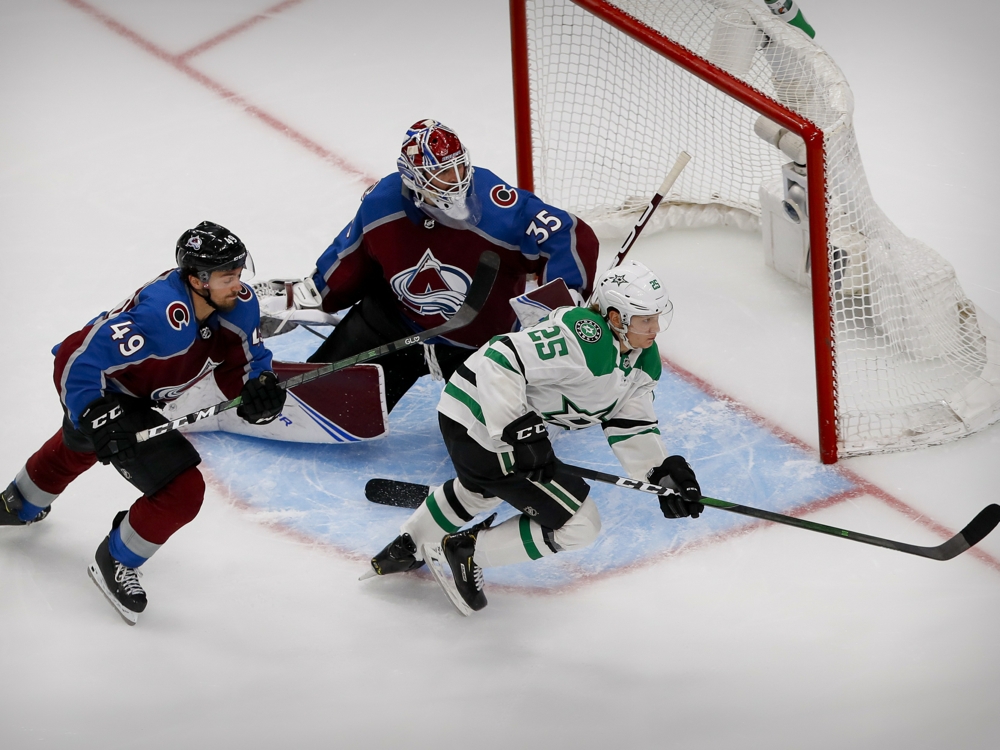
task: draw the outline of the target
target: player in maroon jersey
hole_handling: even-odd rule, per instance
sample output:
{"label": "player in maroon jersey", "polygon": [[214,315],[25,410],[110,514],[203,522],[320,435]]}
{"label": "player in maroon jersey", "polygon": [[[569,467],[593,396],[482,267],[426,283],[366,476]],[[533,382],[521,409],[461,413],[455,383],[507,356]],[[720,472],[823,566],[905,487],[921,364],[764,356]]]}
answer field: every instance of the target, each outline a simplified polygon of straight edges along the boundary
{"label": "player in maroon jersey", "polygon": [[212,374],[228,398],[243,396],[237,413],[255,425],[273,420],[280,412],[286,396],[271,368],[271,355],[259,338],[259,308],[253,292],[239,278],[250,257],[243,243],[225,228],[207,221],[182,234],[176,248],[177,268],[160,275],[114,309],[100,315],[55,347],[55,384],[65,413],[62,428],[39,449],[0,495],[0,526],[25,526],[45,519],[53,502],[75,478],[99,461],[110,464],[144,495],[115,517],[112,530],[99,546],[89,572],[94,581],[125,620],[134,625],[147,603],[145,592],[138,583],[137,570],[174,532],[195,518],[203,500],[205,483],[197,467],[200,455],[180,432],[173,431],[140,443],[135,433],[168,421],[153,405],[171,400],[203,378]]}
{"label": "player in maroon jersey", "polygon": [[420,376],[430,373],[448,378],[466,358],[495,335],[511,332],[517,319],[508,300],[524,293],[527,274],[538,274],[540,284],[562,277],[578,302],[589,297],[596,268],[598,241],[590,227],[576,217],[539,199],[530,192],[514,188],[486,169],[472,166],[467,149],[453,131],[434,120],[421,120],[407,131],[397,163],[398,170],[366,190],[357,214],[320,257],[314,274],[299,285],[309,289],[295,289],[296,301],[311,298],[328,313],[351,308],[324,344],[309,358],[309,362],[331,362],[438,325],[452,316],[462,304],[481,252],[492,249],[501,256],[501,267],[488,301],[474,323],[419,349],[405,349],[375,360],[385,371],[387,409],[391,409]]}

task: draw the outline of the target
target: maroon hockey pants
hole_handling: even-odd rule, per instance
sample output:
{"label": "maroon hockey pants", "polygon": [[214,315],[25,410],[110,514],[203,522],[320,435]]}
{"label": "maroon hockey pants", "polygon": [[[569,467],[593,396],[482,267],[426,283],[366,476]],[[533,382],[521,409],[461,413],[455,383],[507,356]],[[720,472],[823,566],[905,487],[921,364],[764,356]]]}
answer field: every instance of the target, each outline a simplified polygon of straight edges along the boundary
{"label": "maroon hockey pants", "polygon": [[[160,490],[151,495],[138,498],[129,509],[129,524],[146,541],[157,545],[162,544],[175,532],[195,518],[203,502],[205,487],[204,478],[195,466],[181,473]],[[29,458],[26,464],[27,474],[40,490],[55,495],[61,494],[71,482],[95,464],[97,460],[95,453],[73,451],[65,445],[61,429]]]}

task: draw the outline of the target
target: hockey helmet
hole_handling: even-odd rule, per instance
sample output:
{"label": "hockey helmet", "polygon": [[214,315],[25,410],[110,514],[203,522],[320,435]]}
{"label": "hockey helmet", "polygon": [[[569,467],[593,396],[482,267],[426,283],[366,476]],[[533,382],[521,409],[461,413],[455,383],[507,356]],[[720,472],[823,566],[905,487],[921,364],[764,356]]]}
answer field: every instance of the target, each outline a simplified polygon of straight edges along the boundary
{"label": "hockey helmet", "polygon": [[247,268],[251,276],[254,270],[252,259],[242,241],[223,226],[204,220],[194,228],[186,231],[179,238],[176,245],[176,265],[187,274],[195,275],[204,283],[208,283],[212,272]]}
{"label": "hockey helmet", "polygon": [[616,310],[620,314],[622,328],[612,327],[621,339],[625,336],[634,317],[659,316],[658,330],[663,331],[669,326],[673,310],[673,306],[666,289],[660,281],[646,266],[634,261],[624,261],[623,263],[610,269],[601,276],[595,287],[594,296],[600,312],[610,323],[609,314],[610,310]]}
{"label": "hockey helmet", "polygon": [[417,205],[423,209],[431,208],[430,215],[459,222],[474,224],[478,222],[479,214],[474,194],[470,192],[474,171],[468,151],[453,130],[432,118],[415,122],[406,132],[397,164],[404,185],[414,193]]}

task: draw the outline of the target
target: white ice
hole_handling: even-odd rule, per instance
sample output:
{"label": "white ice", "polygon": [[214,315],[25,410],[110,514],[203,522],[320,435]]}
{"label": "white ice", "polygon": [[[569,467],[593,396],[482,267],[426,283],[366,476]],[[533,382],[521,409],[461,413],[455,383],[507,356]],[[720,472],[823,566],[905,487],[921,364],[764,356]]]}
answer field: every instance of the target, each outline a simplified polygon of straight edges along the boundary
{"label": "white ice", "polygon": [[[217,484],[210,487],[202,513],[143,568],[151,608],[134,629],[123,625],[84,572],[113,515],[136,494],[112,471],[98,466],[71,486],[44,525],[0,531],[0,745],[4,748],[541,747],[564,748],[993,748],[1000,729],[1000,569],[972,552],[945,564],[783,527],[764,528],[555,595],[494,591],[486,611],[460,618],[430,579],[356,581],[365,563],[273,525]],[[262,277],[303,273],[352,214],[367,180],[391,171],[402,130],[417,118],[437,117],[458,130],[480,164],[515,181],[507,10],[504,0],[341,1],[201,0],[0,0],[0,229],[4,293],[3,476],[11,477],[60,422],[48,350],[70,332],[171,264],[175,236],[203,218],[227,224],[249,244]],[[998,201],[997,5],[983,0],[949,4],[851,0],[802,0],[806,15],[853,85],[859,142],[875,199],[904,232],[928,243],[953,263],[967,294],[1000,319],[1000,264],[993,220]],[[634,253],[668,278],[677,313],[661,345],[667,356],[810,446],[817,444],[807,293],[764,267],[756,235],[717,230],[670,232],[643,240]],[[956,531],[999,494],[1000,426],[953,444],[892,456],[849,459],[844,466],[933,522]],[[878,498],[864,497],[809,515],[814,520],[922,545],[941,538]],[[181,62],[174,58],[271,7],[282,11]],[[979,545],[994,561],[1000,557],[1000,531]]]}

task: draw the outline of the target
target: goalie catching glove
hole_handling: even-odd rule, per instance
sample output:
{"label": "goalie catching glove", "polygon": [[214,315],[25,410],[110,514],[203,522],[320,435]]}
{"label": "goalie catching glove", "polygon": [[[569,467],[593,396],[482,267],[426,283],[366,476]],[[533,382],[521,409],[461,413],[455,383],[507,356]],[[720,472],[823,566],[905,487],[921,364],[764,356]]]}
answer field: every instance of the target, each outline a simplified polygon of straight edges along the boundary
{"label": "goalie catching glove", "polygon": [[124,412],[118,399],[113,396],[107,395],[92,401],[81,414],[79,419],[80,431],[89,438],[94,447],[97,458],[104,464],[108,464],[113,457],[124,462],[134,458],[136,454],[137,439],[134,430],[130,430],[121,422]]}
{"label": "goalie catching glove", "polygon": [[504,441],[513,447],[514,470],[534,482],[548,482],[554,477],[556,468],[556,458],[552,448],[544,422],[538,414],[532,411],[513,421],[505,427],[501,434]]}
{"label": "goalie catching glove", "polygon": [[248,423],[259,425],[266,424],[274,420],[280,413],[284,405],[286,397],[286,390],[280,387],[278,378],[273,371],[265,371],[256,378],[248,380],[244,386],[240,395],[242,400],[237,409],[237,414]]}
{"label": "goalie catching glove", "polygon": [[664,517],[672,519],[687,517],[697,518],[704,510],[704,505],[698,502],[702,496],[694,471],[683,457],[676,455],[667,458],[657,467],[649,471],[648,478],[649,483],[676,490],[680,495],[661,495],[659,501]]}

